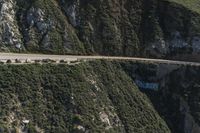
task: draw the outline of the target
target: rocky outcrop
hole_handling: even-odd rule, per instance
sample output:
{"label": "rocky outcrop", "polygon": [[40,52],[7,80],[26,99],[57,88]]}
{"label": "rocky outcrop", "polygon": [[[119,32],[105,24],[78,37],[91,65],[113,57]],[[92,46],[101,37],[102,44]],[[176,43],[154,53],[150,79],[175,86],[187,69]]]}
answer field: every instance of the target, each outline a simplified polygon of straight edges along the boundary
{"label": "rocky outcrop", "polygon": [[61,1],[62,8],[66,14],[69,18],[70,22],[77,31],[79,31],[78,37],[83,43],[88,53],[98,53],[106,55],[145,56],[170,58],[180,54],[194,55],[199,54],[200,50],[200,34],[200,16],[198,12],[193,11],[182,5],[170,1],[159,1],[153,0],[145,1],[138,1],[128,0],[122,2],[118,0],[111,1],[107,0],[103,1],[80,1],[75,1],[71,2]]}
{"label": "rocky outcrop", "polygon": [[22,45],[21,37],[22,37],[19,31],[19,28],[16,19],[16,1],[14,0],[1,0],[0,3],[0,42],[1,42],[0,46],[0,50],[7,51],[9,51],[11,49],[19,49],[23,48],[23,43]]}
{"label": "rocky outcrop", "polygon": [[1,21],[2,19],[1,28],[2,47],[1,50],[6,49],[13,51],[17,51],[21,47],[23,51],[63,54],[94,54],[126,56],[136,56],[172,58],[179,58],[180,56],[187,55],[189,61],[191,56],[199,55],[200,51],[200,13],[191,9],[180,2],[178,3],[171,0],[163,0],[159,1],[155,0],[127,0],[123,1],[117,0],[99,0],[93,1],[81,0],[54,0],[50,1],[44,0],[34,2],[31,0],[14,0],[4,1],[2,0]]}
{"label": "rocky outcrop", "polygon": [[[143,26],[142,26],[144,30],[148,32],[144,32],[144,43],[147,44],[145,51],[149,53],[146,53],[156,57],[159,57],[166,56],[170,57],[178,55],[191,54],[199,54],[200,43],[199,39],[200,35],[200,17],[198,13],[197,12],[193,12],[182,5],[177,4],[172,2],[164,1],[160,1],[158,2],[151,0],[147,2],[145,7],[146,9]],[[148,7],[150,6],[148,5],[156,5],[154,6]],[[149,42],[150,39],[150,44]]]}
{"label": "rocky outcrop", "polygon": [[[53,21],[49,17],[47,21],[45,18],[45,13],[42,9],[33,7],[32,7],[28,10],[26,18],[27,25],[28,23],[26,31],[27,29],[25,36],[26,34],[25,42],[27,47],[32,44],[30,44],[32,40],[39,41],[35,43],[37,44],[36,45],[40,43],[40,47],[45,49],[47,50],[54,44],[51,44],[49,35],[47,34],[51,31],[49,30],[53,30],[53,25],[54,27]],[[41,35],[39,36],[37,36],[37,33]],[[36,28],[35,29],[35,30],[32,29]],[[36,39],[37,37],[39,39]],[[36,38],[34,38],[35,36]],[[40,41],[42,42],[39,42]]]}
{"label": "rocky outcrop", "polygon": [[[73,28],[68,22],[67,18],[59,6],[57,1],[53,0],[53,1],[42,0],[33,2],[32,0],[25,1],[21,0],[17,0],[17,7],[19,7],[17,11],[18,22],[20,26],[20,30],[23,37],[23,42],[26,49],[25,48],[26,51],[37,52],[64,54],[78,54],[80,53],[84,54],[84,48],[82,44],[78,38]],[[24,8],[19,8],[22,7]]]}
{"label": "rocky outcrop", "polygon": [[[141,82],[135,82],[140,88],[140,90],[146,94],[151,100],[155,108],[167,123],[173,133],[199,133],[200,131],[200,100],[199,98],[200,94],[200,81],[199,76],[200,72],[200,68],[196,66],[173,65],[159,64],[140,63],[128,62],[122,62],[121,64],[124,69],[130,76],[134,81],[143,81]],[[154,83],[158,84],[158,88],[153,87],[146,83]]]}

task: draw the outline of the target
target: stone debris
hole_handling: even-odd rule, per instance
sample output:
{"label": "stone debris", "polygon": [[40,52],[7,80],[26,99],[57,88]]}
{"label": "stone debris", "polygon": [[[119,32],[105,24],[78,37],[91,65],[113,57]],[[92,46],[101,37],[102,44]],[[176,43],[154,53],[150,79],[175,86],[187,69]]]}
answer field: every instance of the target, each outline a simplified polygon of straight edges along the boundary
{"label": "stone debris", "polygon": [[101,112],[99,113],[100,117],[100,118],[102,122],[108,124],[106,125],[111,126],[110,121],[108,116],[105,112]]}
{"label": "stone debris", "polygon": [[25,124],[27,124],[31,121],[29,120],[23,120],[21,121]]}
{"label": "stone debris", "polygon": [[78,124],[77,129],[83,131],[84,133],[86,129],[84,129],[86,128],[80,125],[79,126]]}

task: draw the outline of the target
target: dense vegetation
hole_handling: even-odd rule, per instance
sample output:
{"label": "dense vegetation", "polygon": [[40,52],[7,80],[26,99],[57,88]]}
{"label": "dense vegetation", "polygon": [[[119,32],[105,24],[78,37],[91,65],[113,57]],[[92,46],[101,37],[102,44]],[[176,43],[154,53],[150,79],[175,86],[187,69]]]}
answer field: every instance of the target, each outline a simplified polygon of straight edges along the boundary
{"label": "dense vegetation", "polygon": [[[107,132],[120,133],[124,132],[129,133],[138,132],[158,133],[162,132],[165,133],[170,132],[166,124],[153,108],[151,103],[145,95],[141,93],[132,81],[126,74],[118,63],[114,63],[101,61],[95,61],[97,62],[83,63],[74,66],[62,65],[11,65],[0,65],[0,132],[13,132],[26,131],[30,133],[39,132],[65,133],[68,132],[84,132],[88,131],[93,133],[98,132]],[[26,126],[23,122],[23,120],[28,120],[30,121]]]}
{"label": "dense vegetation", "polygon": [[[157,77],[161,71],[157,72],[160,64],[147,63],[147,64],[132,62],[93,61],[91,62],[86,62],[75,65],[54,64],[10,65],[0,65],[0,133],[18,133],[22,132],[35,133],[41,133],[45,132],[50,133],[79,133],[83,132],[96,133],[166,133],[170,132],[177,133],[181,133],[187,131],[200,131],[199,124],[200,126],[200,101],[199,97],[200,81],[199,79],[200,71],[198,67],[192,67],[182,66],[158,80]],[[200,0],[5,0],[0,2],[0,19],[3,21],[0,25],[0,52],[15,52],[87,55],[142,56],[147,57],[191,60],[193,55],[199,62],[200,45]],[[146,81],[155,81],[163,85],[158,91],[152,91],[146,90],[141,92],[133,81],[137,78]]]}
{"label": "dense vegetation", "polygon": [[22,53],[23,52],[47,53],[60,54],[104,55],[137,56],[170,58],[182,55],[191,55],[187,57],[190,59],[193,54],[198,54],[200,50],[197,44],[200,42],[200,25],[199,4],[198,0],[143,0],[129,0],[125,1],[117,0],[90,0],[92,1],[84,0],[9,0],[7,1],[3,1],[2,5],[8,5],[0,7],[3,15],[0,16],[5,24],[0,24],[0,38],[2,42],[0,45],[0,51],[12,51],[17,52],[20,43]]}

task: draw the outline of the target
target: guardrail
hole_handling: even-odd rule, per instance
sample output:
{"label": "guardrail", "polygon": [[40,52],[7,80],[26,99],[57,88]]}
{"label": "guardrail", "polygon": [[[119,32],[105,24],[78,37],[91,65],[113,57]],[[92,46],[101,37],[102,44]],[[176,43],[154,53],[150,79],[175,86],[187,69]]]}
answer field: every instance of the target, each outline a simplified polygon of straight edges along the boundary
{"label": "guardrail", "polygon": [[62,60],[64,59],[58,60],[48,59],[44,59],[38,60],[40,59],[34,60],[27,59],[23,60],[15,59],[16,60],[11,59],[13,60],[9,59],[1,59],[0,62],[0,64],[47,64],[51,63],[52,64],[74,64],[81,63],[79,62],[83,60],[77,60],[79,59],[75,60]]}

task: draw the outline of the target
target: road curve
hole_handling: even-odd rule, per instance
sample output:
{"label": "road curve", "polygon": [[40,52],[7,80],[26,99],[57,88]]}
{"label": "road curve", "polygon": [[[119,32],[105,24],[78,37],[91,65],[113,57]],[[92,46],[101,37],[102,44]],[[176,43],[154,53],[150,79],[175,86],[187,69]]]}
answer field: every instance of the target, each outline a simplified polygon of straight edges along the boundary
{"label": "road curve", "polygon": [[178,61],[173,60],[155,59],[144,58],[132,57],[126,57],[108,56],[88,56],[70,55],[56,55],[38,54],[27,54],[9,53],[0,53],[0,61],[13,60],[17,59],[23,61],[28,60],[26,59],[34,61],[35,60],[41,60],[46,59],[59,60],[72,61],[84,59],[82,60],[94,60],[98,59],[113,60],[126,60],[142,62],[162,63],[166,64],[183,65],[189,65],[200,66],[200,62],[196,62]]}

